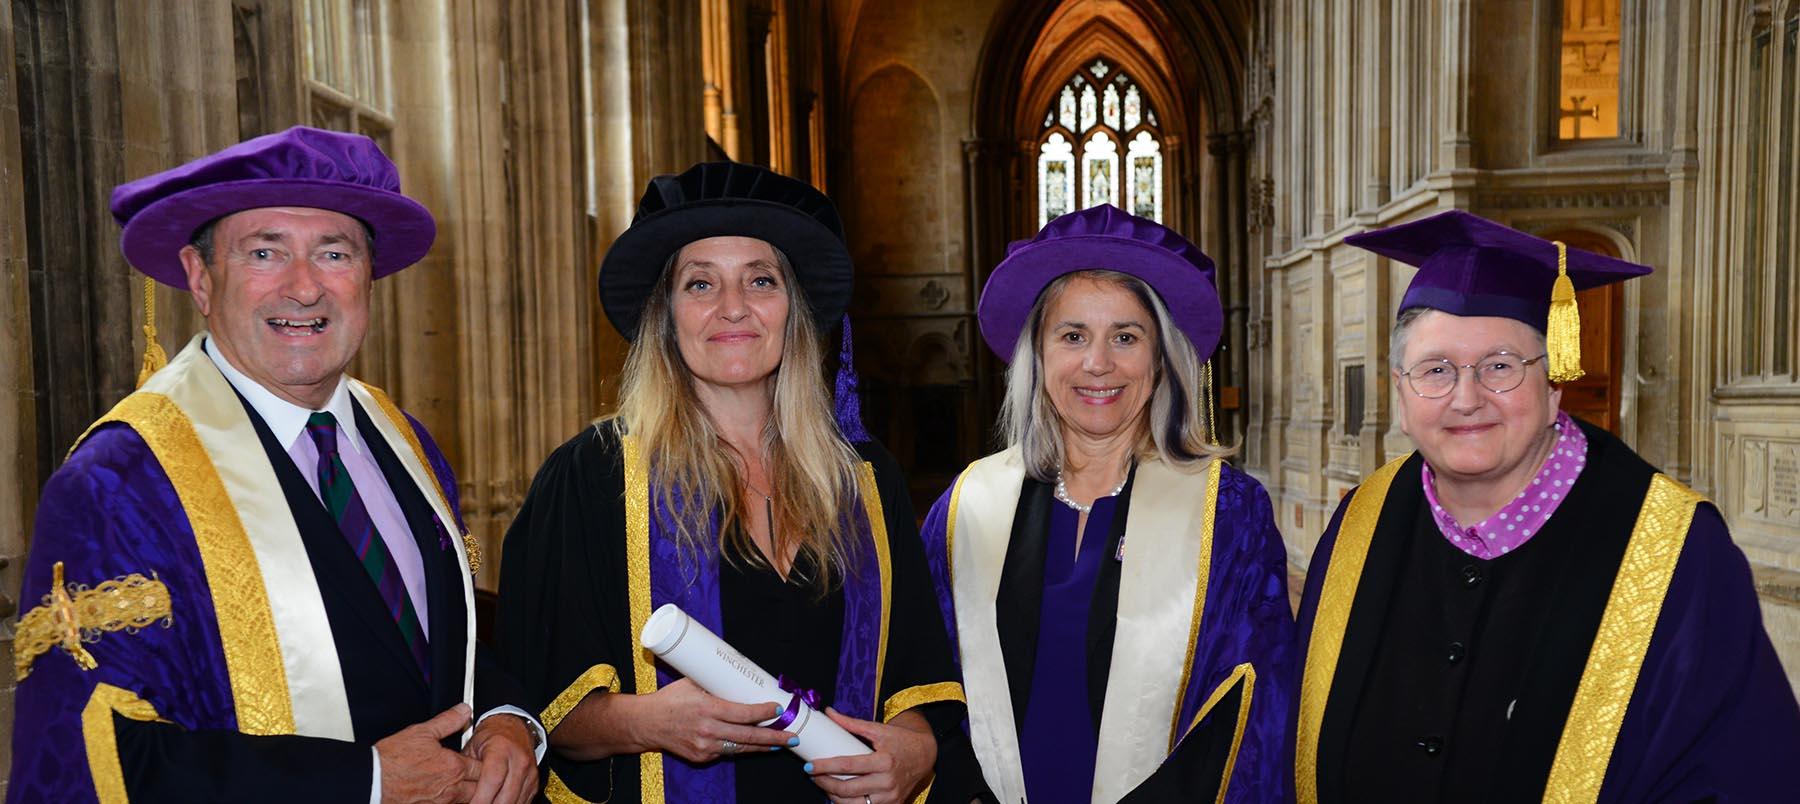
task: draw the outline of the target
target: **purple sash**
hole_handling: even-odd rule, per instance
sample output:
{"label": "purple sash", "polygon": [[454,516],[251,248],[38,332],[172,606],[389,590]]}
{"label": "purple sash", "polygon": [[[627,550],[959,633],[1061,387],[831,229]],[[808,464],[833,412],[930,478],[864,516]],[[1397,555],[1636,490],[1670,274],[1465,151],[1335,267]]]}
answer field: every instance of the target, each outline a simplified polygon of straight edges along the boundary
{"label": "purple sash", "polygon": [[[844,582],[845,611],[835,701],[826,702],[844,712],[864,719],[877,719],[876,687],[883,628],[881,564],[864,506],[852,506],[851,519],[859,546],[854,567]],[[673,539],[676,505],[658,490],[654,494],[649,541],[652,610],[666,603],[676,603],[694,619],[724,637],[719,596],[718,555],[684,555]],[[735,801],[735,768],[729,760],[696,765],[666,752],[663,757],[666,802],[718,802],[728,804]],[[680,678],[659,663],[656,668],[659,688]],[[711,531],[716,535],[720,526],[714,514]],[[779,675],[783,668],[772,667],[763,669]]]}

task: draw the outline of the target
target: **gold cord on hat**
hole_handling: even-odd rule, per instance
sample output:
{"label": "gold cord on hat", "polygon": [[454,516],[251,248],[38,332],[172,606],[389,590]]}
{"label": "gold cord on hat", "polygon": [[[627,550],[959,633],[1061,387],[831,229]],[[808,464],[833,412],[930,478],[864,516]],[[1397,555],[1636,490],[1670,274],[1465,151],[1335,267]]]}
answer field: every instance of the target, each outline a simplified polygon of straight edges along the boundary
{"label": "gold cord on hat", "polygon": [[153,374],[167,364],[166,352],[158,344],[154,318],[155,312],[155,281],[147,276],[143,278],[144,286],[143,292],[145,315],[145,323],[142,329],[145,335],[146,347],[142,357],[142,366],[137,381],[137,387],[141,387]]}
{"label": "gold cord on hat", "polygon": [[1561,241],[1554,241],[1558,251],[1558,274],[1553,286],[1546,332],[1549,378],[1554,383],[1570,382],[1585,376],[1581,366],[1580,343],[1580,317],[1574,289],[1567,271],[1567,246]]}
{"label": "gold cord on hat", "polygon": [[1205,426],[1207,443],[1214,446],[1218,445],[1216,421],[1217,415],[1213,385],[1212,359],[1209,359],[1201,366],[1203,391],[1205,399]]}

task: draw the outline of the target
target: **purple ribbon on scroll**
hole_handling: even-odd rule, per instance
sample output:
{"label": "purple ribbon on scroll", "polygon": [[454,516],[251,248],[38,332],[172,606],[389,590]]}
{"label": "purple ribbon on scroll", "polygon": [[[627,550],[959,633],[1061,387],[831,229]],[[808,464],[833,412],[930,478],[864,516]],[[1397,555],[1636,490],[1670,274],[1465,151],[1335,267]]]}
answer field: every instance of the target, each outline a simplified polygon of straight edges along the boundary
{"label": "purple ribbon on scroll", "polygon": [[797,717],[802,703],[818,711],[819,707],[817,691],[800,687],[798,683],[781,674],[778,678],[778,688],[794,694],[785,708],[767,727],[772,729],[783,730],[793,723]]}

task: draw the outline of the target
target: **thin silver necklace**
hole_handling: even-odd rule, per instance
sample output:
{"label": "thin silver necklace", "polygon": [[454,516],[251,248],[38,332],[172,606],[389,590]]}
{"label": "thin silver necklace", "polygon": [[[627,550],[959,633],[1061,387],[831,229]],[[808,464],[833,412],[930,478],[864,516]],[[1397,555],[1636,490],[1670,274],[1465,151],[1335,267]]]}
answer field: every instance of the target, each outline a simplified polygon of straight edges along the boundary
{"label": "thin silver necklace", "polygon": [[[1092,504],[1082,504],[1072,499],[1068,494],[1062,469],[1059,468],[1055,492],[1055,498],[1070,508],[1082,514],[1090,514],[1092,509]],[[1116,496],[1121,493],[1130,476],[1129,467],[1119,482],[1105,497]]]}

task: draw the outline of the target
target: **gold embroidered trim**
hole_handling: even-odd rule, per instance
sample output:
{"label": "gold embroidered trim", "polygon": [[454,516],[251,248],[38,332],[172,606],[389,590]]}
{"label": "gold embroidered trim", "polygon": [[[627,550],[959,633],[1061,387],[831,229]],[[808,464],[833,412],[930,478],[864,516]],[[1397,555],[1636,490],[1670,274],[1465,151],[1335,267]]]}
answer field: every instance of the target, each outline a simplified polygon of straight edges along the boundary
{"label": "gold embroidered trim", "polygon": [[539,720],[547,734],[553,731],[562,720],[594,690],[605,688],[612,693],[618,693],[622,685],[616,669],[612,665],[600,664],[589,668],[549,703],[540,715]]}
{"label": "gold embroidered trim", "polygon": [[1209,696],[1184,732],[1183,737],[1194,729],[1239,680],[1243,678],[1244,690],[1238,708],[1234,735],[1224,767],[1216,799],[1217,804],[1223,804],[1246,729],[1251,708],[1256,677],[1253,665],[1248,662],[1237,666],[1233,671]]}
{"label": "gold embroidered trim", "polygon": [[[947,519],[945,523],[945,536],[944,555],[946,570],[946,580],[954,589],[955,566],[954,551],[955,531],[958,519],[960,496],[964,481],[968,474],[966,469],[954,480]],[[951,632],[950,639],[956,644],[960,644],[956,634]]]}
{"label": "gold embroidered trim", "polygon": [[1203,507],[1193,607],[1190,623],[1190,633],[1180,681],[1176,689],[1176,705],[1170,726],[1169,751],[1173,751],[1179,738],[1185,734],[1180,728],[1181,701],[1190,683],[1209,583],[1211,557],[1214,538],[1219,488],[1222,472],[1223,460],[1215,458],[1208,470],[1205,503]]}
{"label": "gold embroidered trim", "polygon": [[882,722],[890,721],[898,715],[910,709],[927,704],[947,701],[966,702],[962,686],[956,682],[939,682],[911,687],[899,691],[888,699],[883,709]]}
{"label": "gold embroidered trim", "polygon": [[921,790],[918,795],[911,800],[911,804],[924,804],[929,799],[932,787],[935,782],[935,771],[930,771],[925,785]]}
{"label": "gold embroidered trim", "polygon": [[115,421],[131,427],[145,442],[166,474],[188,518],[207,578],[231,685],[238,730],[250,734],[294,734],[295,723],[285,670],[261,568],[238,513],[189,418],[173,400],[163,394],[139,391],[125,398],[77,440],[76,446],[98,427]]}
{"label": "gold embroidered trim", "polygon": [[416,432],[402,411],[397,407],[383,390],[367,383],[360,383],[384,414],[392,423],[414,453],[429,478],[436,493],[445,510],[451,512],[453,521],[444,524],[446,528],[455,528],[460,531],[471,576],[478,572],[483,560],[482,550],[478,540],[454,518],[457,512],[450,505],[438,474],[430,461]]}
{"label": "gold embroidered trim", "polygon": [[1564,804],[1596,802],[1619,731],[1698,504],[1704,497],[1663,474],[1654,475],[1617,573],[1553,761],[1544,800]]}
{"label": "gold embroidered trim", "polygon": [[1343,517],[1316,608],[1308,645],[1298,705],[1295,766],[1296,793],[1299,804],[1318,804],[1317,764],[1321,724],[1340,655],[1343,639],[1372,538],[1393,480],[1410,455],[1394,460],[1374,472],[1356,490]]}
{"label": "gold embroidered trim", "polygon": [[156,721],[159,716],[154,706],[127,690],[105,683],[100,683],[95,686],[82,712],[82,729],[90,775],[99,804],[127,804],[128,798],[116,740],[113,716],[115,712],[137,721]]}
{"label": "gold embroidered trim", "polygon": [[547,782],[543,791],[546,798],[554,804],[604,804],[611,798],[597,802],[592,802],[573,792],[559,776],[555,771],[550,771]]}
{"label": "gold embroidered trim", "polygon": [[[860,489],[878,561],[881,598],[881,612],[877,659],[873,690],[878,701],[888,646],[891,605],[891,556],[882,505],[872,465],[864,461],[858,468]],[[879,710],[879,704],[872,701],[872,709]],[[878,713],[872,710],[868,716],[872,718]]]}
{"label": "gold embroidered trim", "polygon": [[[650,502],[648,459],[635,436],[624,435],[620,438],[625,475],[625,492],[628,588],[631,633],[634,643],[651,615],[651,584],[649,534]],[[639,753],[642,803],[651,804],[665,801],[662,752]],[[649,694],[658,688],[652,653],[638,644],[633,653],[634,690],[638,694]]]}
{"label": "gold embroidered trim", "polygon": [[105,632],[123,631],[133,635],[140,629],[159,623],[166,628],[172,624],[172,610],[169,590],[162,581],[135,573],[106,581],[91,589],[85,584],[64,584],[64,562],[54,563],[52,591],[43,597],[43,603],[26,614],[19,623],[14,645],[16,678],[23,681],[28,675],[36,657],[56,647],[62,647],[83,671],[97,668],[97,662],[81,643],[97,643]]}

